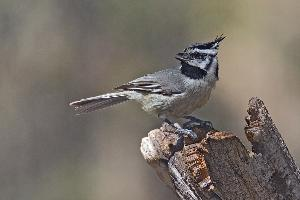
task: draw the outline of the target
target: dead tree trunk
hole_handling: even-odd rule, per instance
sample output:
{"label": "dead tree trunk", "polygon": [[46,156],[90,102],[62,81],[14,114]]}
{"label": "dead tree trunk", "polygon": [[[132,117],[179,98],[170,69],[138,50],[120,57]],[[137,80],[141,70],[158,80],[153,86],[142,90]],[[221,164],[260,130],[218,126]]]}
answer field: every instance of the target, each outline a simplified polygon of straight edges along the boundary
{"label": "dead tree trunk", "polygon": [[[141,146],[141,152],[148,163],[154,168],[161,179],[176,192],[179,198],[186,200],[207,199],[289,199],[293,200],[300,199],[300,173],[281,136],[271,118],[263,102],[257,98],[253,98],[249,101],[248,116],[246,119],[247,124],[245,128],[245,132],[248,139],[252,144],[252,151],[248,151],[238,138],[233,134],[210,129],[209,127],[201,127],[193,126],[193,130],[197,133],[198,137],[197,141],[192,141],[186,138],[184,142],[179,140],[172,127],[165,124],[159,129],[149,132],[148,137],[143,138]],[[182,149],[178,150],[174,150],[174,145],[179,142],[182,142]]]}

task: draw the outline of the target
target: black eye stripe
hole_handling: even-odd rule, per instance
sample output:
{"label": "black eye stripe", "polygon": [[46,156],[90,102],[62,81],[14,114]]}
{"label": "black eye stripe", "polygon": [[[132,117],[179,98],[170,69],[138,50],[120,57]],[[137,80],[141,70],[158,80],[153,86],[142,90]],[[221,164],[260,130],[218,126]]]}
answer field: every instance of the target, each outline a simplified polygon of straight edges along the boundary
{"label": "black eye stripe", "polygon": [[194,58],[199,58],[204,59],[207,55],[207,54],[196,52],[189,54]]}
{"label": "black eye stripe", "polygon": [[210,57],[209,62],[206,66],[205,69],[206,70],[208,71],[210,68],[213,62],[213,58],[215,57]]}

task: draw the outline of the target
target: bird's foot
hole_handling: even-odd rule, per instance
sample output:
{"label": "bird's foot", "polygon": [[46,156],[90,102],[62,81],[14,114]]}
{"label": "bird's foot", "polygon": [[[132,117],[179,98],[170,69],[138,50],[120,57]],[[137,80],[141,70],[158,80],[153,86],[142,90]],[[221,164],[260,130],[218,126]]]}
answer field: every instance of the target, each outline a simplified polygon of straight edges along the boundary
{"label": "bird's foot", "polygon": [[194,126],[199,126],[204,128],[213,129],[213,124],[209,121],[205,121],[192,116],[186,116],[183,118],[190,120],[186,122],[183,125],[183,127],[187,129],[191,129]]}
{"label": "bird's foot", "polygon": [[187,136],[194,140],[197,139],[197,134],[193,131],[189,129],[182,128],[178,123],[174,123],[173,125],[176,129],[176,133],[180,136]]}
{"label": "bird's foot", "polygon": [[189,129],[182,128],[178,123],[173,123],[167,119],[164,120],[164,121],[175,129],[175,132],[178,136],[178,138],[175,145],[172,148],[172,152],[171,156],[172,156],[176,153],[175,152],[181,151],[184,147],[185,142],[184,138],[186,137],[190,137],[193,140],[197,139],[197,137],[198,137],[196,133]]}
{"label": "bird's foot", "polygon": [[175,133],[177,133],[179,137],[182,137],[187,136],[194,140],[197,139],[197,134],[190,129],[183,128],[177,123],[173,123],[167,119],[165,119],[165,122],[169,124],[170,125],[175,128]]}

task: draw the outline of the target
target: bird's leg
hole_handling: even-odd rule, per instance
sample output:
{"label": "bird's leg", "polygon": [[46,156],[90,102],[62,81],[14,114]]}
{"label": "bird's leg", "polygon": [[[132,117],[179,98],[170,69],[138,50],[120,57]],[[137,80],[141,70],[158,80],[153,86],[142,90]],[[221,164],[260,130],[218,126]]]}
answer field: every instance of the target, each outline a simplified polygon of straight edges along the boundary
{"label": "bird's leg", "polygon": [[197,125],[205,128],[206,127],[212,129],[213,129],[213,124],[209,121],[205,121],[192,116],[184,116],[183,118],[190,120],[186,122],[183,125],[184,128],[189,128],[193,125]]}
{"label": "bird's leg", "polygon": [[183,128],[177,123],[172,123],[170,120],[166,119],[164,121],[175,128],[176,130],[175,132],[180,136],[178,137],[182,137],[187,136],[194,140],[197,139],[197,134],[192,131],[193,130]]}
{"label": "bird's leg", "polygon": [[189,129],[182,128],[178,123],[174,123],[173,125],[176,129],[176,133],[180,136],[181,135],[185,136],[189,136],[190,138],[194,140],[197,139],[197,134],[191,130]]}
{"label": "bird's leg", "polygon": [[165,118],[164,117],[164,122],[172,126],[173,124],[169,119]]}
{"label": "bird's leg", "polygon": [[197,134],[195,133],[191,130],[182,128],[178,123],[173,123],[169,120],[165,118],[164,121],[165,122],[169,124],[171,126],[175,128],[175,132],[178,136],[178,138],[175,145],[174,145],[172,149],[172,153],[171,156],[172,156],[177,152],[182,150],[184,146],[184,137],[187,136],[193,139],[193,140],[197,138]]}

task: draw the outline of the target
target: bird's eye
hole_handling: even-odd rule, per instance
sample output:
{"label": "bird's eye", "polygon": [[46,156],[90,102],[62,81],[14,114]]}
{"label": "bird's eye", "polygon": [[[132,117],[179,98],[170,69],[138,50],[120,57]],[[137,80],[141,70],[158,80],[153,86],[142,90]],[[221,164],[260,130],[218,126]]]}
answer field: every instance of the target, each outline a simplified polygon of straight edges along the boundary
{"label": "bird's eye", "polygon": [[206,55],[206,54],[201,53],[197,52],[195,52],[191,54],[192,58],[197,59],[205,59]]}

